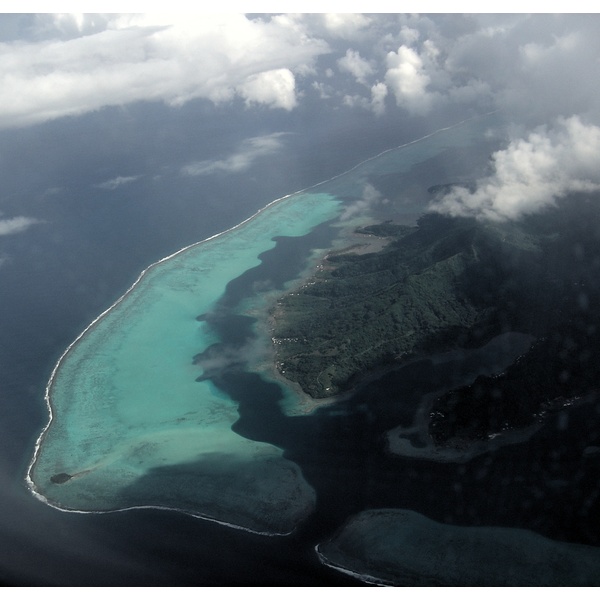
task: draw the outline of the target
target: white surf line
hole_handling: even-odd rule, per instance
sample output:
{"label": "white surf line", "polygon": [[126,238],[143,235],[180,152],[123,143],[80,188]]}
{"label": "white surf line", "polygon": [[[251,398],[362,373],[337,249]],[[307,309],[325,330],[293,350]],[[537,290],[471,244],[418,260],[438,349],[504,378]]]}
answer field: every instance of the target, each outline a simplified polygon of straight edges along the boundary
{"label": "white surf line", "polygon": [[376,159],[386,154],[409,146],[417,143],[434,136],[442,132],[450,130],[473,120],[486,117],[501,111],[497,109],[481,115],[473,116],[448,126],[440,128],[432,132],[414,140],[405,143],[398,146],[387,149],[379,153],[360,162],[349,169],[328,179],[290,195],[294,195],[297,193],[302,193],[319,186],[328,183],[357,169],[363,165]]}
{"label": "white surf line", "polygon": [[191,517],[225,526],[229,528],[267,537],[280,537],[292,535],[296,530],[298,526],[295,526],[288,532],[269,532],[253,529],[225,521],[220,520],[198,512],[193,512],[188,510],[158,505],[142,505],[104,510],[86,510],[65,508],[59,505],[49,502],[47,498],[32,489],[33,495],[43,503],[52,508],[61,512],[67,513],[84,514],[94,514],[99,515],[133,511],[144,509],[153,509],[179,513],[187,515]]}
{"label": "white surf line", "polygon": [[395,585],[388,581],[355,571],[341,566],[325,557],[319,550],[320,544],[317,544],[314,549],[320,562],[325,566],[332,569],[371,585],[382,587],[389,587]]}
{"label": "white surf line", "polygon": [[[31,472],[39,453],[43,439],[53,420],[53,414],[51,402],[51,391],[58,369],[65,358],[87,332],[112,310],[122,302],[142,279],[146,273],[155,267],[185,252],[190,249],[210,241],[242,227],[257,217],[269,208],[276,204],[294,196],[301,194],[339,178],[357,169],[361,166],[378,158],[390,152],[412,145],[429,138],[441,132],[450,130],[472,120],[485,117],[499,111],[495,110],[485,114],[473,116],[448,126],[436,130],[419,138],[381,152],[374,156],[362,161],[345,171],[330,178],[295,192],[285,195],[270,202],[251,216],[230,228],[187,246],[153,263],[141,272],[134,282],[113,304],[94,319],[75,339],[66,349],[59,358],[52,371],[51,376],[45,390],[45,399],[49,415],[49,420],[37,439],[34,450],[34,454],[27,471],[25,478],[28,487],[35,497],[43,500],[46,504],[53,506],[45,497],[36,490],[35,485],[31,477]],[[73,511],[77,512],[88,512],[86,511]]]}

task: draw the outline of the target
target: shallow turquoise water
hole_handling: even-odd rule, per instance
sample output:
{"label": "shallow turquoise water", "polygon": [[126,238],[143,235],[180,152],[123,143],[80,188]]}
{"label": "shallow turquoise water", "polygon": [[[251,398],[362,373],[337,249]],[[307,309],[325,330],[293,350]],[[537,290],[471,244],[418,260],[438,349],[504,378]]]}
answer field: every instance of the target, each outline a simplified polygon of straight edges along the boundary
{"label": "shallow turquoise water", "polygon": [[[334,217],[339,211],[339,201],[327,194],[299,194],[269,208],[239,227],[151,266],[123,298],[84,332],[60,361],[49,390],[52,413],[52,421],[43,438],[32,474],[35,490],[53,504],[74,510],[102,510],[122,508],[115,492],[153,468],[192,462],[208,455],[242,462],[263,460],[267,468],[274,464],[272,486],[296,485],[302,512],[313,502],[313,492],[303,481],[295,465],[281,458],[281,450],[270,445],[244,439],[231,431],[231,426],[237,419],[236,405],[207,382],[197,382],[198,370],[191,358],[214,342],[214,334],[196,319],[197,315],[210,311],[229,281],[259,263],[258,255],[274,246],[273,236],[301,236],[322,221]],[[72,479],[61,485],[51,483],[51,477],[61,473],[72,475]],[[162,505],[158,498],[139,499],[141,504]],[[198,513],[208,516],[199,502]]]}
{"label": "shallow turquoise water", "polygon": [[[282,457],[282,450],[270,444],[245,439],[230,429],[238,418],[237,404],[207,381],[195,381],[201,373],[191,358],[218,341],[213,330],[195,317],[213,310],[229,282],[260,263],[259,254],[275,247],[275,236],[304,236],[320,223],[336,220],[341,233],[350,223],[340,220],[345,203],[359,201],[370,177],[405,171],[448,148],[470,144],[480,138],[491,117],[470,122],[382,154],[333,179],[273,203],[242,224],[222,234],[181,251],[149,267],[122,298],[93,322],[65,352],[55,369],[46,394],[52,418],[39,441],[29,475],[30,487],[39,498],[60,509],[82,511],[118,510],[139,506],[155,506],[177,509],[261,533],[288,533],[313,510],[316,493],[306,482],[296,464]],[[122,493],[149,472],[182,465],[200,465],[183,488],[173,484],[172,479],[134,499]],[[251,365],[267,378],[269,356],[257,345]],[[273,298],[269,293],[239,306],[239,311],[262,311]],[[292,414],[298,399],[290,389],[285,391],[287,409]],[[53,482],[51,478],[63,473],[71,477],[64,483]]]}

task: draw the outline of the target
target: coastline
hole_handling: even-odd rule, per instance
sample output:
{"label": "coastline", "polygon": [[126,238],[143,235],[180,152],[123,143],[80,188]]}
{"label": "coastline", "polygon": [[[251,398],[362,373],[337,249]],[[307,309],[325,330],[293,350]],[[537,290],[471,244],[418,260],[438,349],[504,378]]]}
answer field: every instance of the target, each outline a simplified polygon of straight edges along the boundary
{"label": "coastline", "polygon": [[[320,550],[321,543],[315,546],[315,552],[321,564],[360,581],[367,584],[382,587],[394,587],[394,582],[386,580],[369,575],[358,570],[353,570],[348,566],[344,567],[325,556]],[[362,566],[359,560],[357,562],[357,568]]]}
{"label": "coastline", "polygon": [[[128,289],[109,307],[101,313],[88,325],[81,332],[65,350],[61,355],[55,365],[45,389],[45,400],[48,412],[48,421],[35,442],[34,452],[25,476],[27,487],[36,498],[52,506],[45,497],[38,490],[32,476],[33,470],[39,457],[44,440],[54,420],[54,409],[52,397],[56,378],[65,359],[77,346],[86,334],[94,329],[111,311],[119,306],[137,287],[147,274],[164,263],[179,256],[192,249],[236,231],[254,220],[271,207],[286,200],[310,191],[316,191],[320,186],[333,181],[390,152],[404,148],[434,136],[439,133],[455,128],[469,121],[484,117],[493,113],[487,113],[483,115],[478,115],[439,129],[416,139],[386,150],[355,165],[349,169],[330,178],[298,191],[285,195],[270,202],[246,219],[226,230],[184,247],[153,263],[143,270]],[[305,406],[303,413],[311,412],[317,408],[340,400],[352,392],[346,392],[337,396],[324,399],[315,399],[298,389],[294,389],[293,383],[277,371],[276,364],[271,364],[270,369],[270,374],[287,388],[291,387],[300,399],[300,404]],[[301,280],[298,285],[304,285]],[[57,507],[61,510],[71,510]]]}
{"label": "coastline", "polygon": [[[90,332],[129,296],[130,296],[147,275],[160,266],[193,249],[237,231],[252,222],[270,208],[284,201],[307,192],[331,180],[326,180],[315,185],[283,196],[270,202],[246,219],[227,229],[194,243],[184,247],[162,258],[143,269],[128,289],[114,302],[87,325],[67,347],[56,362],[52,370],[50,378],[45,388],[45,400],[48,412],[48,421],[36,440],[33,456],[29,464],[25,477],[26,486],[36,498],[51,506],[55,507],[37,490],[31,474],[36,463],[45,437],[52,424],[54,417],[52,401],[52,392],[57,375],[62,364],[67,357],[77,346],[86,334]],[[60,510],[67,511],[70,509],[60,508]]]}

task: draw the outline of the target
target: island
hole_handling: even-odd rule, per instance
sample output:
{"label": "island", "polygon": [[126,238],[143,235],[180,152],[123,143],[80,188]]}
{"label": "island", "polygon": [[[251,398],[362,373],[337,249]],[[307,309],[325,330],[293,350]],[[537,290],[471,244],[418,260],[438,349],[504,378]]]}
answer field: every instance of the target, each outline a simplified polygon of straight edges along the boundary
{"label": "island", "polygon": [[[272,337],[277,371],[315,399],[338,397],[367,379],[415,360],[459,348],[479,348],[500,335],[515,331],[530,336],[535,343],[502,372],[482,375],[465,385],[443,393],[431,403],[428,432],[436,445],[460,446],[534,424],[548,413],[598,396],[600,377],[595,366],[600,360],[600,246],[596,224],[600,217],[600,203],[596,195],[579,194],[564,199],[542,214],[528,216],[519,221],[491,222],[426,213],[411,227],[390,221],[360,226],[355,231],[357,238],[385,240],[380,250],[365,252],[361,243],[326,254],[310,278],[278,299],[272,310]],[[429,188],[433,196],[443,192],[445,185]]]}
{"label": "island", "polygon": [[[460,581],[478,581],[471,568],[479,550],[492,555],[498,539],[506,556],[540,548],[546,564],[581,556],[581,573],[594,574],[595,554],[563,547],[570,542],[598,544],[596,517],[600,434],[597,429],[599,272],[599,194],[575,194],[543,212],[512,222],[488,222],[427,212],[421,193],[404,203],[402,181],[415,168],[429,186],[432,164],[462,144],[480,145],[486,120],[462,124],[460,137],[448,129],[387,152],[321,184],[274,201],[236,227],[185,248],[147,267],[129,289],[71,342],[54,367],[45,392],[49,421],[38,438],[26,480],[34,497],[59,510],[91,513],[140,509],[172,510],[264,536],[288,536],[287,543],[316,547],[323,564],[376,583],[445,582],[427,569],[435,540],[442,540],[441,568],[452,574],[454,539],[468,560]],[[488,500],[502,486],[524,483],[509,514]],[[409,533],[414,541],[409,550],[420,563],[406,568],[407,555],[397,552]],[[368,186],[381,190],[390,202],[365,203]],[[527,582],[538,563],[531,562],[513,580]],[[430,187],[431,200],[444,193],[449,183]],[[523,449],[534,454],[535,478]]]}

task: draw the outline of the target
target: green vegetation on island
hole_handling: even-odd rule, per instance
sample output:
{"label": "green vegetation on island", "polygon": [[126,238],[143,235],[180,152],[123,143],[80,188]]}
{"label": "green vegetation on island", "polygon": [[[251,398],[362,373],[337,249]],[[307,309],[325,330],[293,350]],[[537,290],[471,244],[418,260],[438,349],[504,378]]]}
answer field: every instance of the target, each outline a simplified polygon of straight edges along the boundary
{"label": "green vegetation on island", "polygon": [[310,281],[280,299],[273,311],[273,340],[279,372],[315,398],[326,398],[352,388],[360,379],[380,369],[392,368],[415,358],[454,348],[479,347],[500,333],[516,331],[532,335],[537,339],[532,348],[501,376],[481,377],[471,386],[451,391],[434,402],[430,432],[440,445],[455,438],[480,439],[504,429],[528,425],[550,407],[567,405],[574,399],[600,388],[594,365],[600,360],[600,344],[588,344],[599,337],[600,299],[600,201],[584,194],[568,198],[541,214],[528,216],[516,222],[492,223],[469,218],[454,218],[431,213],[422,216],[415,227],[408,228],[391,222],[359,228],[358,233],[388,237],[390,241],[382,251],[362,254],[350,250],[328,254]]}
{"label": "green vegetation on island", "polygon": [[598,197],[580,196],[567,199],[543,215],[531,216],[521,225],[539,239],[539,259],[524,272],[527,278],[521,278],[522,287],[496,302],[496,311],[502,310],[502,303],[522,303],[514,317],[519,317],[519,330],[533,333],[537,338],[531,349],[503,372],[495,376],[480,376],[472,384],[447,392],[434,402],[428,431],[437,444],[462,445],[465,440],[485,439],[491,434],[518,427],[525,427],[536,421],[542,421],[550,414],[582,401],[599,399],[600,375],[597,366],[600,362],[600,202]]}
{"label": "green vegetation on island", "polygon": [[382,251],[366,254],[339,252],[328,255],[312,279],[296,290],[280,299],[274,311],[274,341],[278,368],[287,378],[300,384],[304,391],[316,398],[332,396],[353,386],[357,378],[376,368],[397,365],[411,358],[458,345],[483,343],[502,328],[494,320],[494,300],[497,294],[497,284],[504,279],[502,255],[516,252],[517,248],[533,262],[539,249],[525,234],[513,234],[509,239],[500,226],[484,225],[472,219],[454,219],[429,213],[420,219],[417,227],[410,228],[390,223],[360,228],[359,234],[388,236],[391,241]]}

